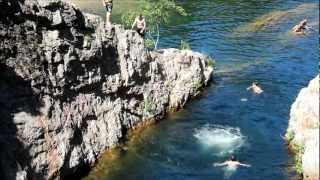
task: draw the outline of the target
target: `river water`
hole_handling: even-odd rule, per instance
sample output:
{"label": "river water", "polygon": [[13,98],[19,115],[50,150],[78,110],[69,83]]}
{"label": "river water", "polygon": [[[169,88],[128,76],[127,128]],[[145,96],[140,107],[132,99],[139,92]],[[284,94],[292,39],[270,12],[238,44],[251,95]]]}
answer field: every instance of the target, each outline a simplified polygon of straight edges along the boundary
{"label": "river water", "polygon": [[[174,17],[171,24],[161,29],[160,48],[179,47],[181,39],[185,40],[191,45],[192,49],[209,55],[216,59],[217,68],[212,85],[204,91],[203,96],[190,102],[185,109],[168,117],[166,121],[161,122],[133,135],[128,142],[122,147],[106,153],[95,167],[85,179],[124,180],[199,180],[226,179],[249,180],[268,180],[297,179],[297,174],[292,170],[293,158],[288,153],[285,143],[280,136],[287,129],[290,107],[299,91],[303,87],[317,74],[319,54],[319,32],[318,1],[304,0],[239,0],[235,1],[215,0],[179,0],[190,16],[184,18]],[[240,168],[232,170],[219,167],[213,167],[213,163],[226,160],[233,153],[240,161],[250,164],[251,168]],[[71,0],[86,11],[103,15],[104,11],[99,0]],[[304,18],[307,18],[312,29],[302,36],[293,36],[287,31]],[[119,21],[119,15],[128,8],[134,7],[137,2],[130,0],[115,0],[115,21]],[[245,89],[254,80],[258,81],[265,91],[260,95],[255,95]]]}

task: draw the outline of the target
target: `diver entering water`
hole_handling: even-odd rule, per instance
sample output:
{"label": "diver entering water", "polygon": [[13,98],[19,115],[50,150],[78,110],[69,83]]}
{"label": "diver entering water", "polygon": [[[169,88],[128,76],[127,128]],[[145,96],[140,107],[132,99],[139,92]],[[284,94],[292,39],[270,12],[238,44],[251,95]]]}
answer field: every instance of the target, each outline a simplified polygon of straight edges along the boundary
{"label": "diver entering water", "polygon": [[213,165],[217,167],[218,166],[227,166],[231,168],[237,168],[239,166],[247,167],[251,167],[251,165],[247,164],[240,163],[235,157],[235,156],[232,155],[229,159],[229,160],[226,161],[222,163],[214,163]]}

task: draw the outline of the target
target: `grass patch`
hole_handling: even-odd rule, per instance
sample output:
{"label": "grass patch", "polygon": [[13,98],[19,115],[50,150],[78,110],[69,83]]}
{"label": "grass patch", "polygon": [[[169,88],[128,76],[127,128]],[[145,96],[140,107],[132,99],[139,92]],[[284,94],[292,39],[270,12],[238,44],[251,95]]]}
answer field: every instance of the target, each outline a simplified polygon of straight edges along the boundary
{"label": "grass patch", "polygon": [[290,130],[286,133],[285,137],[288,142],[289,140],[289,142],[293,140],[295,135],[294,131]]}
{"label": "grass patch", "polygon": [[302,161],[302,156],[304,152],[305,148],[304,144],[296,144],[292,146],[295,153],[294,158],[294,167],[295,169],[299,174],[303,174]]}
{"label": "grass patch", "polygon": [[144,110],[144,112],[147,113],[153,113],[154,109],[154,105],[150,100],[146,99],[146,101],[145,99],[143,104]]}
{"label": "grass patch", "polygon": [[148,39],[148,38],[144,40],[144,44],[147,49],[152,50],[154,49],[155,43],[152,39]]}
{"label": "grass patch", "polygon": [[214,68],[215,66],[215,60],[209,56],[206,58],[206,62],[208,66]]}
{"label": "grass patch", "polygon": [[184,40],[181,40],[180,47],[181,50],[191,50],[191,48],[188,42]]}
{"label": "grass patch", "polygon": [[203,85],[201,81],[200,80],[196,80],[194,81],[193,82],[193,87],[197,88],[195,89],[200,89]]}

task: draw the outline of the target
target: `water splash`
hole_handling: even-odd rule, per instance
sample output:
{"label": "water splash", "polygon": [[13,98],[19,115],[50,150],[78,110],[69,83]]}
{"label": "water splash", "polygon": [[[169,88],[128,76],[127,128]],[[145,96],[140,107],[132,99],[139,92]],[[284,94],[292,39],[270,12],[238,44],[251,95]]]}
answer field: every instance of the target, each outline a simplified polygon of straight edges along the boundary
{"label": "water splash", "polygon": [[230,179],[235,172],[236,172],[237,168],[238,167],[233,167],[227,166],[223,168],[224,174],[224,179]]}
{"label": "water splash", "polygon": [[195,130],[194,136],[203,146],[205,148],[211,151],[216,155],[219,156],[223,156],[234,153],[237,150],[241,147],[244,146],[246,140],[245,136],[242,135],[239,128],[236,128],[224,126],[219,126],[215,125],[213,126],[207,125],[203,127]]}

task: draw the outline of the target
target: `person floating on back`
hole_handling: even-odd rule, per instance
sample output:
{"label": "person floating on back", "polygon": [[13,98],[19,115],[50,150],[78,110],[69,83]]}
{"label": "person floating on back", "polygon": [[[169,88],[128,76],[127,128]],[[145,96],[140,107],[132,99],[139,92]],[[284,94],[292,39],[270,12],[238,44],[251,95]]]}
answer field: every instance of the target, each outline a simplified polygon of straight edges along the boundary
{"label": "person floating on back", "polygon": [[292,30],[293,33],[299,35],[304,34],[306,29],[308,28],[307,24],[307,20],[305,19],[303,20],[298,24],[293,27]]}
{"label": "person floating on back", "polygon": [[132,25],[132,29],[135,29],[141,37],[144,37],[146,28],[146,23],[145,18],[141,13],[140,15],[136,17],[134,23]]}
{"label": "person floating on back", "polygon": [[111,25],[112,21],[111,23],[112,19],[111,21],[112,17],[113,1],[114,0],[102,0],[103,4],[106,9],[106,24],[107,26]]}
{"label": "person floating on back", "polygon": [[239,166],[247,167],[251,167],[251,165],[240,163],[240,162],[236,160],[235,156],[232,155],[229,159],[229,160],[226,161],[222,163],[216,163],[212,164],[216,167],[219,166],[228,166],[229,168],[233,168],[233,169],[238,167]]}
{"label": "person floating on back", "polygon": [[261,87],[259,87],[257,82],[255,81],[254,81],[251,86],[248,87],[247,90],[251,90],[255,93],[257,94],[261,94],[263,91]]}

